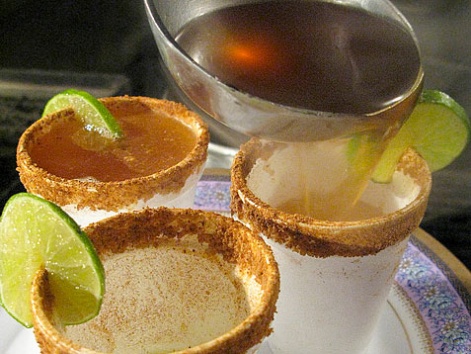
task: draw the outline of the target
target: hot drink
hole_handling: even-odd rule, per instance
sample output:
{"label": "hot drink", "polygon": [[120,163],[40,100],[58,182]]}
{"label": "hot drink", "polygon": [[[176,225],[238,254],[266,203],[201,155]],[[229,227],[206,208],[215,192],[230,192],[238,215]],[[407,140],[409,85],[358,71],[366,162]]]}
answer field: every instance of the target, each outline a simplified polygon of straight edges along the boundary
{"label": "hot drink", "polygon": [[21,181],[28,192],[39,195],[59,205],[82,226],[120,212],[160,206],[177,207],[192,207],[196,184],[204,170],[210,133],[200,117],[183,106],[174,102],[144,97],[123,96],[100,99],[119,123],[124,133],[122,138],[106,142],[94,132],[84,129],[74,111],[65,109],[45,116],[29,127],[20,138],[17,151],[17,162]]}
{"label": "hot drink", "polygon": [[138,109],[132,104],[121,104],[119,108],[113,109],[114,115],[120,124],[124,132],[124,138],[109,142],[103,147],[103,140],[96,136],[98,133],[84,129],[82,123],[75,117],[65,120],[59,121],[51,127],[49,132],[41,137],[40,141],[32,147],[30,153],[33,160],[39,166],[53,174],[64,178],[73,179],[89,178],[105,182],[112,181],[122,181],[127,179],[148,176],[177,164],[187,156],[196,145],[197,137],[195,132],[183,122],[163,111],[152,110],[144,107]]}
{"label": "hot drink", "polygon": [[358,8],[328,2],[306,1],[272,2],[254,3],[223,8],[195,18],[186,24],[176,37],[177,42],[193,60],[224,83],[263,99],[289,106],[329,112],[360,114],[377,112],[403,99],[415,83],[420,67],[419,52],[411,35],[396,23]]}
{"label": "hot drink", "polygon": [[[331,121],[351,123],[334,128],[320,140],[279,145],[277,151],[272,144],[273,154],[286,156],[296,176],[286,178],[293,190],[294,207],[280,204],[276,206],[285,211],[306,214],[320,219],[343,220],[357,214],[352,211],[364,190],[371,175],[390,138],[396,133],[413,108],[421,88],[422,75],[419,51],[411,33],[399,23],[356,7],[321,1],[270,1],[222,8],[198,17],[188,22],[176,37],[177,42],[196,62],[225,84],[274,103],[298,108],[332,113]],[[359,123],[352,128],[351,120]]]}

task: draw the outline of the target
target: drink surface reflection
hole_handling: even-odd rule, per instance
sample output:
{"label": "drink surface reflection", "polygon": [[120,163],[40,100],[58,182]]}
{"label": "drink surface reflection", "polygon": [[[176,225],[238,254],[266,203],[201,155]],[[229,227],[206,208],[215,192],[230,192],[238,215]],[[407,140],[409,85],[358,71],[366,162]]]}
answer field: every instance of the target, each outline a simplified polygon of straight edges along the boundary
{"label": "drink surface reflection", "polygon": [[102,181],[123,181],[127,179],[148,176],[176,165],[186,157],[196,145],[197,138],[194,132],[182,122],[161,112],[149,110],[141,112],[137,111],[135,107],[122,107],[114,111],[114,115],[123,128],[126,138],[109,142],[105,145],[98,140],[97,133],[83,129],[82,123],[75,119],[59,122],[50,129],[48,133],[41,137],[40,142],[31,148],[31,157],[38,165],[54,175],[70,179],[88,179]]}

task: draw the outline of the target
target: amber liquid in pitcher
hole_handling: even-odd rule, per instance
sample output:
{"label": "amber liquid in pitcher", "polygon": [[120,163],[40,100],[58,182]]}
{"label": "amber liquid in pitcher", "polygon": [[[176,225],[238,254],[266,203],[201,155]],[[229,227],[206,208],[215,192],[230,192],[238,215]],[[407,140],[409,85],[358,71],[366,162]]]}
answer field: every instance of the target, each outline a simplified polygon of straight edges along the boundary
{"label": "amber liquid in pitcher", "polygon": [[371,113],[387,107],[407,94],[416,80],[420,66],[419,53],[413,38],[399,25],[361,9],[327,2],[308,1],[281,2],[273,1],[222,8],[196,18],[185,25],[176,37],[178,44],[200,65],[223,82],[256,96],[274,102],[294,107],[300,107],[321,111],[345,113]]}
{"label": "amber liquid in pitcher", "polygon": [[[299,173],[305,174],[306,194],[292,197],[302,206],[295,209],[309,215],[326,219],[342,219],[356,203],[386,145],[412,110],[421,86],[418,82],[421,72],[420,54],[412,35],[397,23],[355,7],[328,2],[314,1],[271,1],[222,8],[193,19],[182,27],[175,39],[193,60],[224,83],[257,97],[283,105],[313,110],[352,115],[352,119],[372,113],[378,118],[368,131],[359,132],[356,136],[333,136],[330,143],[299,145]],[[320,183],[338,183],[330,188],[317,188],[311,180],[312,173],[320,174],[325,173]],[[322,159],[306,159],[305,149],[319,149]],[[339,168],[333,172],[326,166],[334,159],[338,160]],[[309,165],[316,165],[315,172],[305,168]]]}

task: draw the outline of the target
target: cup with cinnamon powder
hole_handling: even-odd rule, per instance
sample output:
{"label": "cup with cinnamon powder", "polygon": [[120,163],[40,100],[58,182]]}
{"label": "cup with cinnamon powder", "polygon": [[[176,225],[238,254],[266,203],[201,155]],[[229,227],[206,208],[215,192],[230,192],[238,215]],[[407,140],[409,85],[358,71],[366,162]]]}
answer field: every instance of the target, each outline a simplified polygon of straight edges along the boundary
{"label": "cup with cinnamon powder", "polygon": [[117,120],[123,131],[123,138],[104,144],[83,127],[72,109],[64,109],[45,116],[31,125],[20,138],[17,150],[17,162],[20,179],[27,191],[41,196],[59,205],[82,226],[120,212],[158,206],[179,207],[192,207],[196,184],[203,172],[209,140],[209,133],[207,127],[200,117],[178,103],[153,98],[124,96],[100,99]]}
{"label": "cup with cinnamon powder", "polygon": [[119,214],[88,226],[84,230],[91,240],[105,269],[105,294],[99,314],[93,320],[78,325],[64,326],[54,312],[54,299],[49,290],[47,272],[37,272],[32,289],[32,307],[35,336],[43,353],[254,353],[267,335],[271,334],[271,325],[279,290],[279,278],[278,269],[271,250],[261,238],[246,227],[230,218],[217,214],[198,210],[161,207]]}
{"label": "cup with cinnamon powder", "polygon": [[[357,205],[358,210],[352,209],[349,220],[335,220],[321,219],[284,209],[293,200],[302,200],[303,191],[301,178],[293,167],[297,158],[290,146],[273,148],[273,143],[262,146],[260,141],[252,140],[242,146],[235,158],[232,168],[231,203],[232,214],[255,231],[261,234],[273,250],[280,269],[281,290],[274,322],[274,334],[267,340],[274,353],[362,353],[367,348],[383,310],[397,270],[410,235],[418,226],[424,214],[431,187],[431,174],[425,161],[416,153],[411,150],[402,157],[390,184],[379,184],[370,182]],[[305,179],[310,181],[310,175],[305,175]],[[290,188],[284,187],[288,181]]]}

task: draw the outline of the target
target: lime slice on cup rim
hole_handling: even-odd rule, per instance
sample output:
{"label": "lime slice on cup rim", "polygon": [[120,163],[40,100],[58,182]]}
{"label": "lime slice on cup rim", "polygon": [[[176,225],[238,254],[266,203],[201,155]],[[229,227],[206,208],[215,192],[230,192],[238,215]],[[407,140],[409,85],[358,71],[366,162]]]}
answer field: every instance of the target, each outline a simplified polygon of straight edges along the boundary
{"label": "lime slice on cup rim", "polygon": [[116,120],[109,110],[96,98],[88,92],[72,89],[68,89],[51,98],[46,104],[43,112],[43,116],[67,108],[72,108],[77,116],[79,117],[84,124],[86,129],[94,131],[98,133],[102,136],[109,139],[119,139],[123,134],[121,128]]}
{"label": "lime slice on cup rim", "polygon": [[90,240],[70,216],[69,216],[57,205],[29,193],[20,193],[10,197],[5,206],[0,221],[0,303],[11,316],[26,327],[31,327],[33,322],[31,307],[31,293],[32,281],[39,269],[47,270],[51,292],[54,298],[54,310],[61,322],[65,325],[82,323],[96,316],[100,310],[105,287],[103,266]]}
{"label": "lime slice on cup rim", "polygon": [[465,110],[458,103],[445,93],[434,90],[425,90],[421,95],[417,104],[410,116],[403,125],[396,136],[390,141],[372,175],[372,181],[379,183],[389,183],[396,168],[398,161],[408,148],[412,148],[424,158],[432,172],[437,171],[449,165],[460,155],[470,140],[471,132],[471,125]]}

